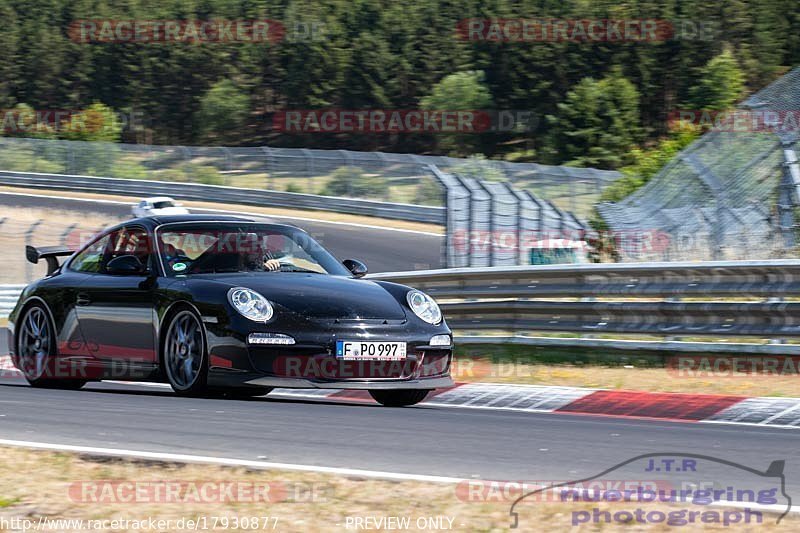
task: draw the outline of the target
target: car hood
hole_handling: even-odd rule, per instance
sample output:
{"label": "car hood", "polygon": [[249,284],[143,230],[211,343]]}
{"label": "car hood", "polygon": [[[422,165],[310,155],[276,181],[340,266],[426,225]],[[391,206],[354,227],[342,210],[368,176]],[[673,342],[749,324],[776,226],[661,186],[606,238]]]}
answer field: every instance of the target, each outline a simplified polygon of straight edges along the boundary
{"label": "car hood", "polygon": [[318,274],[274,272],[267,273],[241,273],[229,275],[213,275],[206,278],[229,285],[246,287],[256,291],[275,304],[307,318],[342,319],[404,319],[406,315],[400,303],[378,283],[366,280]]}

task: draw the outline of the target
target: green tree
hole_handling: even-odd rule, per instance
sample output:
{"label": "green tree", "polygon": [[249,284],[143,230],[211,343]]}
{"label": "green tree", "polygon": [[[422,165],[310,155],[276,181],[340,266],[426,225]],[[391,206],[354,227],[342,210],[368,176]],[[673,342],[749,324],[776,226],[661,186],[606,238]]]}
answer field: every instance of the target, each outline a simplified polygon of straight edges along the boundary
{"label": "green tree", "polygon": [[391,104],[387,96],[387,90],[392,83],[391,73],[392,59],[389,54],[386,41],[373,33],[363,32],[356,38],[351,57],[343,73],[342,104],[345,108],[354,109],[372,107],[385,108]]}
{"label": "green tree", "polygon": [[744,88],[745,77],[730,49],[725,51],[710,60],[701,71],[699,81],[691,90],[690,95],[692,103],[697,109],[720,110],[730,109],[742,96]]}
{"label": "green tree", "polygon": [[32,106],[22,103],[18,103],[8,112],[4,113],[2,126],[0,126],[0,130],[10,137],[22,137],[48,139],[56,137],[54,126],[51,121],[46,120],[40,113],[37,117],[37,112]]}
{"label": "green tree", "polygon": [[[450,111],[489,110],[493,105],[491,94],[485,82],[485,73],[481,71],[466,71],[452,74],[445,77],[432,88],[431,94],[423,98],[421,102],[421,107],[427,110]],[[439,139],[439,145],[454,155],[468,155],[475,151],[479,145],[479,134],[440,134]]]}
{"label": "green tree", "polygon": [[4,3],[0,7],[0,18],[5,21],[5,27],[4,31],[0,32],[0,67],[0,109],[11,107],[14,102],[13,96],[15,85],[18,81],[18,68],[21,62],[17,56],[17,52],[19,37],[19,30],[18,23],[15,11]]}
{"label": "green tree", "polygon": [[569,165],[613,169],[618,168],[630,161],[630,151],[642,137],[639,113],[639,95],[635,86],[621,74],[620,70],[615,70],[603,79],[584,78],[567,94],[565,100],[558,104],[558,114],[547,117],[554,130],[551,140],[557,153],[562,154],[562,161]]}
{"label": "green tree", "polygon": [[67,140],[90,141],[119,142],[122,128],[119,118],[113,109],[101,103],[94,103],[84,110],[71,116],[67,125],[59,133],[60,137]]}
{"label": "green tree", "polygon": [[[583,1],[439,0],[397,0],[389,3],[364,0],[125,0],[13,0],[0,3],[0,16],[6,23],[0,38],[0,110],[24,101],[36,110],[82,109],[97,101],[115,109],[139,112],[148,129],[141,133],[123,132],[124,140],[160,144],[222,142],[229,144],[463,154],[482,153],[492,158],[514,158],[549,163],[599,164],[612,167],[627,164],[587,150],[599,146],[615,155],[625,150],[583,128],[597,132],[610,118],[601,115],[600,125],[583,124],[574,139],[565,135],[561,123],[577,119],[563,116],[559,104],[575,104],[565,99],[586,77],[601,81],[616,68],[624,67],[625,78],[637,89],[641,146],[650,146],[668,133],[668,111],[678,105],[700,107],[729,105],[742,95],[742,86],[758,90],[800,63],[800,10],[790,8],[786,0],[710,0],[701,3],[678,0]],[[470,72],[481,72],[478,94],[489,97],[491,108],[532,112],[533,118],[555,116],[556,121],[534,120],[530,129],[451,137],[416,134],[349,135],[281,134],[272,129],[267,114],[286,109],[377,107],[412,109],[444,93],[448,98],[433,105],[452,109],[485,107],[458,96],[458,80]],[[676,21],[677,36],[656,42],[490,42],[465,39],[454,31],[467,20],[510,19],[520,17],[569,19],[643,19]],[[269,43],[78,43],[69,28],[77,21],[90,19],[135,20],[280,20],[287,32],[284,38]],[[232,80],[240,95],[247,95],[242,122],[212,132],[199,128],[199,119],[206,112],[220,119],[242,117],[200,109],[218,80]],[[310,22],[320,33],[303,35]],[[738,66],[742,76],[729,76]]]}
{"label": "green tree", "polygon": [[109,176],[118,155],[119,149],[112,143],[119,143],[122,126],[114,110],[101,103],[94,103],[84,110],[71,116],[69,122],[57,131],[58,136],[63,139],[75,141],[95,141],[87,144],[76,145],[74,155],[70,158],[68,172],[78,174]]}
{"label": "green tree", "polygon": [[240,129],[246,120],[249,109],[249,98],[231,80],[222,80],[217,83],[203,96],[197,116],[197,125],[206,138],[223,141],[237,137]]}
{"label": "green tree", "polygon": [[492,106],[492,98],[485,81],[485,73],[481,71],[467,71],[450,74],[434,85],[430,95],[423,98],[421,103],[424,109],[463,110],[487,109]]}

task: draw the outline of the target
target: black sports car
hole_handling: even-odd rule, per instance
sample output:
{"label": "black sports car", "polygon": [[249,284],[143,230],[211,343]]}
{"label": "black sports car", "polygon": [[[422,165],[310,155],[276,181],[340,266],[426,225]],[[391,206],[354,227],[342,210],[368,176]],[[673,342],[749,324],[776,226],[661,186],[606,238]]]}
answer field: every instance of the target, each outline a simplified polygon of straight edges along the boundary
{"label": "black sports car", "polygon": [[[59,247],[26,248],[28,261],[47,260],[48,275],[26,287],[9,319],[11,359],[33,386],[79,388],[89,381],[104,379],[166,381],[180,395],[219,394],[249,396],[265,395],[274,387],[303,388],[364,389],[383,405],[402,406],[419,403],[431,389],[453,385],[449,375],[453,339],[436,302],[422,292],[398,284],[362,279],[368,269],[359,261],[345,260],[342,264],[303,231],[293,226],[261,223],[246,218],[202,215],[146,217],[123,223],[106,230],[77,252]],[[71,255],[61,266],[56,257]]]}

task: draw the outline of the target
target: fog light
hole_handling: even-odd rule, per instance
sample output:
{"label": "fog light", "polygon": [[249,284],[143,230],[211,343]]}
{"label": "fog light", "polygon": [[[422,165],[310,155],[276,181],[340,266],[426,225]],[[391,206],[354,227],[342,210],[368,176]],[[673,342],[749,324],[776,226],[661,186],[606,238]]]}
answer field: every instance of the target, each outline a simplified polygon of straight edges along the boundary
{"label": "fog light", "polygon": [[429,346],[451,346],[451,339],[449,335],[435,335],[430,339]]}
{"label": "fog light", "polygon": [[291,345],[295,344],[295,339],[290,336],[276,333],[251,333],[248,337],[248,343],[251,344],[287,345]]}

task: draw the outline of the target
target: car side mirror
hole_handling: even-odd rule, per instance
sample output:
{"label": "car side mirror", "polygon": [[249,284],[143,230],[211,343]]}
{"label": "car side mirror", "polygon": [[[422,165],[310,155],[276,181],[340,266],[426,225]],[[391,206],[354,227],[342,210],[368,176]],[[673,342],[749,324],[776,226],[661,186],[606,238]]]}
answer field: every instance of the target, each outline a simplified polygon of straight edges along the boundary
{"label": "car side mirror", "polygon": [[111,260],[106,267],[106,273],[113,275],[131,275],[144,274],[147,270],[138,257],[131,255],[122,255]]}
{"label": "car side mirror", "polygon": [[368,273],[368,269],[366,265],[362,262],[358,260],[352,259],[347,259],[342,262],[345,267],[352,273],[354,277],[359,278],[363,277]]}

